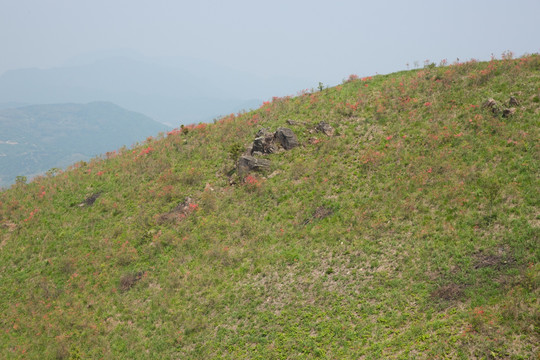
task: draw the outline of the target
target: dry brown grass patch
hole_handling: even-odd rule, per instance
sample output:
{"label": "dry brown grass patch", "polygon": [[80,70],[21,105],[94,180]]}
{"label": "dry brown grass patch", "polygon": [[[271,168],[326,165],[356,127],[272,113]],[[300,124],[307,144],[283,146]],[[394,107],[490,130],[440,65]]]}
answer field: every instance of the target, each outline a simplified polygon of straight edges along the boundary
{"label": "dry brown grass patch", "polygon": [[158,224],[161,224],[180,221],[186,217],[196,208],[196,204],[193,203],[192,199],[188,197],[184,201],[168,212],[157,216],[156,220]]}
{"label": "dry brown grass patch", "polygon": [[306,225],[310,223],[314,220],[320,220],[332,215],[335,212],[331,209],[323,206],[319,206],[313,213],[309,218],[303,221],[303,225]]}
{"label": "dry brown grass patch", "polygon": [[515,258],[507,254],[503,251],[499,251],[499,254],[485,254],[480,251],[473,254],[474,260],[474,268],[477,269],[485,268],[489,267],[498,270],[509,267],[514,265],[515,261]]}
{"label": "dry brown grass patch", "polygon": [[83,202],[78,205],[81,207],[86,206],[90,206],[94,204],[96,200],[100,197],[102,193],[101,192],[97,192],[87,197]]}
{"label": "dry brown grass patch", "polygon": [[142,272],[138,272],[136,273],[131,273],[123,275],[120,279],[120,283],[119,285],[120,291],[125,292],[131,289],[138,281],[142,279],[143,274]]}
{"label": "dry brown grass patch", "polygon": [[463,286],[458,284],[448,284],[438,288],[431,293],[432,298],[442,299],[448,301],[453,301],[461,299],[464,295]]}

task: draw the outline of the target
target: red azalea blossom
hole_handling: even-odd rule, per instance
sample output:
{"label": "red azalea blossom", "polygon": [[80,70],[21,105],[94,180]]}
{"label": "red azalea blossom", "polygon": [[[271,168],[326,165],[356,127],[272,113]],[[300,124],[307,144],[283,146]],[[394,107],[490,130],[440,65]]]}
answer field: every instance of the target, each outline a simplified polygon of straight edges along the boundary
{"label": "red azalea blossom", "polygon": [[146,148],[141,151],[139,155],[148,154],[153,151],[155,150],[150,146]]}
{"label": "red azalea blossom", "polygon": [[169,136],[174,135],[181,133],[181,130],[179,129],[174,129],[170,131],[166,134]]}
{"label": "red azalea blossom", "polygon": [[35,208],[37,209],[34,209],[34,210],[30,212],[30,214],[28,218],[24,219],[24,222],[26,222],[30,221],[39,210],[40,209]]}
{"label": "red azalea blossom", "polygon": [[257,185],[258,183],[258,182],[257,178],[251,175],[248,175],[244,180],[246,184],[251,185]]}

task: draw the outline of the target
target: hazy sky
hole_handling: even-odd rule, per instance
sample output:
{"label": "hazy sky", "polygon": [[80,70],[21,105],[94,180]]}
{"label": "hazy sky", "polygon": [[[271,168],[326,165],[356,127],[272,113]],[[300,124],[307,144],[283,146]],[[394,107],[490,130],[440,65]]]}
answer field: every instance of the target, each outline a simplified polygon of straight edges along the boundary
{"label": "hazy sky", "polygon": [[540,52],[540,0],[445,0],[377,1],[321,0],[189,0],[0,0],[0,74],[9,69],[28,67],[46,68],[63,65],[71,58],[82,54],[119,49],[129,49],[148,57],[164,57],[185,56],[212,61],[219,64],[265,76],[296,76],[312,80],[315,87],[319,81],[334,85],[353,73],[363,76],[406,69],[406,64],[422,63],[427,59],[436,62],[446,59],[451,63],[457,58],[487,60],[493,52],[498,58],[504,50],[511,50],[517,55]]}

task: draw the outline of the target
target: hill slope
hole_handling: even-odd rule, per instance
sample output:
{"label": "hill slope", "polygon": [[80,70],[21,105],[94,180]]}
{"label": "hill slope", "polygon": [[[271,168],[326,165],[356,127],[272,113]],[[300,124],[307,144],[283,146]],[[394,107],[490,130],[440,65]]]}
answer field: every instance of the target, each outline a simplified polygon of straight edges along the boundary
{"label": "hill slope", "polygon": [[[0,309],[1,313],[0,354],[7,358],[262,358],[267,359],[290,358],[426,358],[535,358],[539,350],[539,182],[540,56],[481,63],[472,62],[349,81],[337,87],[292,98],[276,98],[254,112],[225,117],[213,125],[190,126],[116,155],[77,165],[65,173],[16,186],[0,195]],[[241,178],[234,174],[234,161],[262,126],[272,131],[281,126],[291,127],[302,146],[262,156],[271,162],[269,171]],[[336,130],[330,137],[314,129],[323,120]]]}
{"label": "hill slope", "polygon": [[167,126],[159,123],[144,115],[126,110],[114,104],[105,102],[94,102],[87,104],[66,104],[36,105],[5,109],[0,109],[0,186],[7,186],[15,181],[16,176],[31,176],[43,173],[52,168],[63,168],[77,161],[89,159],[103,153],[115,150],[125,145],[129,146],[161,131],[170,130]]}

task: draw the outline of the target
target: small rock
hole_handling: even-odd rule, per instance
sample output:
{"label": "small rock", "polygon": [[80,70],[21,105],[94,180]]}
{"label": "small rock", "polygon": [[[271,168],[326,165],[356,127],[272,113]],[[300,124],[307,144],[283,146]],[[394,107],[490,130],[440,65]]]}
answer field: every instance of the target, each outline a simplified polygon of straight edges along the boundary
{"label": "small rock", "polygon": [[331,126],[327,123],[323,121],[322,121],[316,126],[316,130],[317,130],[324,133],[325,135],[329,136],[333,136],[334,134],[334,130],[332,126]]}
{"label": "small rock", "polygon": [[287,128],[278,128],[274,135],[274,138],[278,140],[281,145],[285,150],[289,150],[295,147],[299,146],[298,140],[296,136],[292,130]]}
{"label": "small rock", "polygon": [[520,103],[519,102],[514,96],[511,96],[509,100],[509,105],[512,106],[519,106]]}
{"label": "small rock", "polygon": [[285,121],[288,123],[286,124],[293,125],[297,125],[298,123],[299,122],[289,119]]}
{"label": "small rock", "polygon": [[238,161],[237,167],[238,175],[243,176],[252,171],[267,171],[270,167],[270,161],[265,159],[259,159],[252,156],[242,155]]}
{"label": "small rock", "polygon": [[488,108],[492,111],[493,114],[497,115],[501,111],[499,106],[497,102],[494,99],[490,98],[483,103],[483,107]]}
{"label": "small rock", "polygon": [[504,109],[503,113],[503,117],[508,117],[512,115],[516,112],[516,108],[512,107],[513,108]]}
{"label": "small rock", "polygon": [[492,98],[490,98],[484,102],[483,107],[485,107],[492,108],[497,106],[497,102]]}
{"label": "small rock", "polygon": [[272,178],[282,173],[280,172],[282,171],[277,170],[271,173],[271,174],[267,176],[268,179]]}

